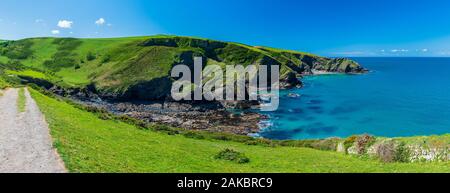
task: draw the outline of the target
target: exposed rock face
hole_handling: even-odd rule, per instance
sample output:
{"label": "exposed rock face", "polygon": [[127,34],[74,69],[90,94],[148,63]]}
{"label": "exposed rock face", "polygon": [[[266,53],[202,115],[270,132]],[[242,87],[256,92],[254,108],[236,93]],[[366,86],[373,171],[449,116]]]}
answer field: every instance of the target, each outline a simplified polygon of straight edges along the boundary
{"label": "exposed rock face", "polygon": [[317,61],[313,63],[312,69],[320,71],[330,72],[345,73],[364,73],[368,71],[365,69],[357,63],[351,60],[343,58],[330,59],[326,59],[322,58],[321,61]]}
{"label": "exposed rock face", "polygon": [[301,81],[299,76],[298,78],[298,74],[293,72],[290,72],[285,78],[281,79],[280,84],[280,88],[285,89],[290,89],[302,87],[303,85],[302,81]]}

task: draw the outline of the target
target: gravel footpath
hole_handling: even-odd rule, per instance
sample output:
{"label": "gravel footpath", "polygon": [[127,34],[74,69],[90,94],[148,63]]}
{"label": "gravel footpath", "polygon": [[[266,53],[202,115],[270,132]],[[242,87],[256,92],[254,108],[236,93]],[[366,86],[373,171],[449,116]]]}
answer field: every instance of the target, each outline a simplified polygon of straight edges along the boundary
{"label": "gravel footpath", "polygon": [[25,92],[26,100],[26,112],[20,113],[17,108],[18,89],[9,89],[3,92],[3,96],[0,96],[0,173],[62,173],[66,172],[64,165],[55,150],[52,146],[52,142],[48,126],[44,118],[35,102],[31,97],[27,89]]}

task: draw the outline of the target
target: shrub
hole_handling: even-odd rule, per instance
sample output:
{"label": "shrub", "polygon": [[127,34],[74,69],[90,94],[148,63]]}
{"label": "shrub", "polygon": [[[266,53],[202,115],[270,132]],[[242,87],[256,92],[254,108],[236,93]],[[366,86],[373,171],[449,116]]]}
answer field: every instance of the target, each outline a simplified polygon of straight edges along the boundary
{"label": "shrub", "polygon": [[276,145],[273,140],[268,139],[264,138],[258,138],[257,140],[256,138],[256,143],[260,145],[270,146],[272,147]]}
{"label": "shrub", "polygon": [[106,55],[102,58],[101,63],[107,63],[111,60],[111,56],[110,55]]}
{"label": "shrub", "polygon": [[94,53],[90,52],[88,52],[86,56],[86,60],[88,61],[92,61],[96,59],[96,55]]}
{"label": "shrub", "polygon": [[2,46],[5,48],[2,48],[2,54],[11,59],[20,59],[20,60],[29,58],[33,53],[31,49],[32,44],[34,44],[30,41],[26,40],[23,40],[19,41],[13,41],[6,43],[5,42]]}
{"label": "shrub", "polygon": [[378,145],[377,150],[377,156],[384,162],[401,162],[405,163],[410,162],[411,152],[411,151],[404,142],[397,143],[394,141],[390,140],[390,141],[385,142]]}
{"label": "shrub", "polygon": [[344,141],[344,146],[346,150],[347,150],[354,145],[358,137],[359,136],[352,136],[348,138]]}
{"label": "shrub", "polygon": [[[179,134],[179,131],[174,128],[167,125],[157,124],[152,125],[151,127],[154,131],[168,133],[166,134],[173,135]],[[141,120],[136,120],[139,121]]]}
{"label": "shrub", "polygon": [[112,118],[109,114],[105,113],[99,113],[98,116],[99,119],[106,120],[111,120]]}
{"label": "shrub", "polygon": [[212,138],[218,140],[226,141],[230,141],[230,138],[228,136],[222,135],[213,135]]}
{"label": "shrub", "polygon": [[314,143],[318,140],[283,140],[278,142],[279,144],[279,145],[283,146],[298,147],[313,148],[313,143]]}
{"label": "shrub", "polygon": [[230,161],[237,162],[235,163],[242,164],[249,163],[250,161],[250,159],[243,154],[234,150],[230,149],[226,149],[218,153],[215,157],[215,159],[225,160]]}
{"label": "shrub", "polygon": [[245,144],[248,145],[255,146],[253,145],[258,145],[258,141],[254,140],[248,140],[250,141],[246,141]]}
{"label": "shrub", "polygon": [[205,139],[205,136],[201,134],[198,132],[189,131],[184,133],[183,132],[183,136],[184,136],[188,138],[197,139]]}
{"label": "shrub", "polygon": [[0,63],[0,69],[8,69],[18,71],[25,69],[25,66],[19,61],[21,60],[11,59],[13,60],[9,60],[6,64]]}
{"label": "shrub", "polygon": [[58,45],[60,50],[74,50],[82,44],[82,41],[78,39],[74,38],[58,38],[54,40],[53,43],[54,44]]}
{"label": "shrub", "polygon": [[367,150],[367,148],[374,144],[375,140],[376,141],[375,137],[368,135],[364,135],[359,137],[356,139],[356,149],[358,154],[361,155],[365,154]]}
{"label": "shrub", "polygon": [[339,142],[339,139],[337,138],[328,138],[330,139],[318,140],[317,140],[311,143],[311,148],[318,149],[318,150],[331,151],[337,151],[337,147]]}
{"label": "shrub", "polygon": [[410,161],[410,158],[411,154],[410,149],[408,149],[407,145],[403,142],[402,142],[396,146],[395,155],[394,160],[397,162],[403,162],[405,163]]}
{"label": "shrub", "polygon": [[146,129],[144,130],[148,129],[149,125],[144,121],[133,118],[125,115],[120,115],[122,116],[117,116],[116,119],[122,122],[128,123],[129,124],[134,125],[140,128],[141,129]]}
{"label": "shrub", "polygon": [[44,66],[49,69],[53,71],[58,71],[62,68],[72,67],[76,66],[80,62],[78,59],[78,55],[76,52],[72,52],[75,50],[83,43],[79,40],[71,38],[58,38],[53,41],[53,45],[54,44],[58,46],[58,48],[57,52],[53,55],[51,59],[44,62]]}
{"label": "shrub", "polygon": [[396,158],[395,151],[395,144],[393,141],[390,141],[386,142],[379,144],[376,153],[380,160],[387,163],[392,162],[394,162]]}
{"label": "shrub", "polygon": [[51,70],[57,71],[62,68],[71,67],[72,67],[78,64],[77,60],[73,57],[75,57],[72,53],[64,51],[60,51],[53,56],[51,60],[48,60],[44,62],[44,66]]}

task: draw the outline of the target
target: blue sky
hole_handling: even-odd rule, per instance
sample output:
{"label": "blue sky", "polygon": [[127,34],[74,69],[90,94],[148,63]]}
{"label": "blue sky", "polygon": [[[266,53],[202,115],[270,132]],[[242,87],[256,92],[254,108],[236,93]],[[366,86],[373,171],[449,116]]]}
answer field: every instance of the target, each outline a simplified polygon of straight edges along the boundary
{"label": "blue sky", "polygon": [[203,37],[227,41],[241,42],[252,45],[262,45],[280,48],[304,51],[327,56],[450,56],[450,1],[446,0],[333,0],[201,0],[167,0],[161,1],[143,0],[3,0],[0,3],[0,39],[17,39],[40,36],[79,37],[111,37],[168,34]]}

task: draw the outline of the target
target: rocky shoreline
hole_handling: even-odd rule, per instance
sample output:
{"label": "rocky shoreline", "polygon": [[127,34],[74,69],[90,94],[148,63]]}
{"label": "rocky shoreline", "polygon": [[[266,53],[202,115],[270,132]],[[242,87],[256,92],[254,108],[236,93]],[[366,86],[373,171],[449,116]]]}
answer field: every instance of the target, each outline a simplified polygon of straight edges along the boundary
{"label": "rocky shoreline", "polygon": [[41,88],[58,96],[68,98],[78,103],[102,109],[117,115],[123,115],[138,119],[150,123],[157,123],[188,130],[195,130],[215,132],[222,132],[243,135],[248,135],[260,132],[259,122],[269,118],[253,110],[259,106],[259,101],[227,101],[217,102],[203,101],[189,102],[191,101],[181,102],[174,101],[168,98],[161,100],[140,100],[116,100],[113,98],[108,98],[104,97],[89,86],[83,89],[69,89],[58,86],[44,80],[27,77],[21,77],[22,84],[34,84]]}
{"label": "rocky shoreline", "polygon": [[[103,109],[117,115],[123,115],[138,119],[150,123],[157,123],[188,130],[194,130],[229,133],[241,135],[249,135],[253,136],[261,131],[260,123],[270,118],[265,115],[261,114],[256,110],[260,106],[260,101],[230,101],[212,102],[208,101],[192,102],[182,102],[174,101],[167,97],[165,99],[153,100],[136,100],[130,99],[126,100],[107,97],[100,93],[92,86],[80,89],[69,89],[60,87],[44,80],[27,77],[20,77],[24,83],[33,83],[56,95],[69,98],[77,102],[85,105]],[[308,72],[301,75],[295,73],[291,73],[280,81],[280,89],[290,89],[299,88],[303,86],[301,79],[303,75],[308,75]],[[356,73],[366,72],[357,68]],[[346,73],[344,72],[332,72],[335,73]]]}
{"label": "rocky shoreline", "polygon": [[142,101],[129,102],[97,101],[76,100],[86,105],[93,106],[99,108],[104,109],[117,115],[124,115],[151,123],[158,123],[188,130],[195,130],[215,132],[222,132],[243,135],[248,135],[254,133],[258,133],[260,129],[258,124],[263,120],[268,118],[261,114],[247,110],[243,110],[238,112],[233,112],[226,109],[215,103],[209,104],[195,104],[165,101],[142,102]]}

